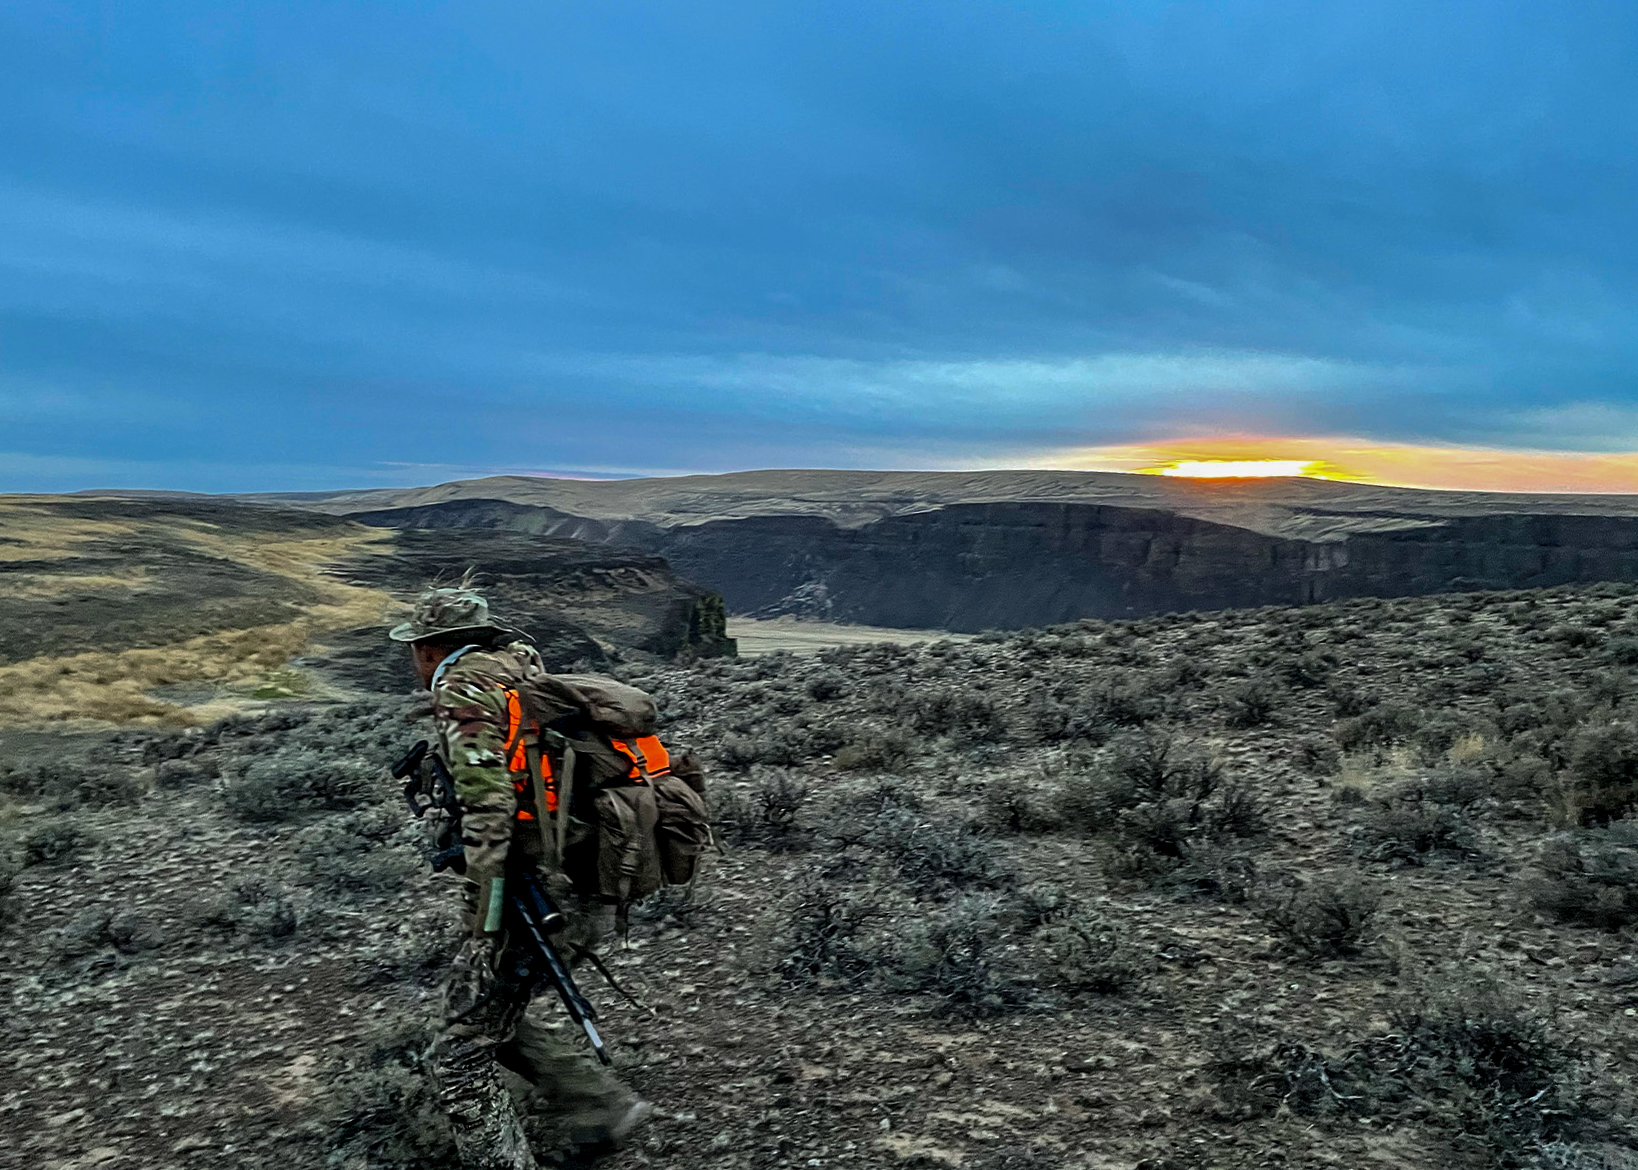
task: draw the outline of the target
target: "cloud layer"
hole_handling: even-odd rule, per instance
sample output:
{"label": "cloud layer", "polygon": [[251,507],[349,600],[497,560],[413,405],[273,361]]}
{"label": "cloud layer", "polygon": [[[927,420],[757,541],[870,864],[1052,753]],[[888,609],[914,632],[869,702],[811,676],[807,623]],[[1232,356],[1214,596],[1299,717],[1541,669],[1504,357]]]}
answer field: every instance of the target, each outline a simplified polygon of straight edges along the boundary
{"label": "cloud layer", "polygon": [[190,0],[149,10],[27,0],[0,13],[0,490],[126,484],[232,490],[418,481],[437,468],[641,472],[785,465],[967,466],[1218,433],[1357,437],[1368,444],[1638,451],[1638,165],[1629,147],[1638,100],[1638,11],[1621,4],[1314,5],[1291,0],[1174,3],[646,3],[219,6]]}

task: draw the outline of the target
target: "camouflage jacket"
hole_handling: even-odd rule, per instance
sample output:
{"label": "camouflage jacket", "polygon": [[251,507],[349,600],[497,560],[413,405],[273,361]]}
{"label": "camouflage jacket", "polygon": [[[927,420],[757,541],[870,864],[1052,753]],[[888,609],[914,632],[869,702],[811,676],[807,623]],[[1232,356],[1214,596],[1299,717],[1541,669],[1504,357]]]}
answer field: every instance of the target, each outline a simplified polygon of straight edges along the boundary
{"label": "camouflage jacket", "polygon": [[501,648],[468,650],[437,676],[432,689],[433,713],[437,743],[451,770],[461,811],[461,832],[469,882],[481,884],[504,873],[517,805],[517,795],[507,756],[508,738],[515,731],[508,695],[529,672],[543,669],[534,647],[519,641]]}

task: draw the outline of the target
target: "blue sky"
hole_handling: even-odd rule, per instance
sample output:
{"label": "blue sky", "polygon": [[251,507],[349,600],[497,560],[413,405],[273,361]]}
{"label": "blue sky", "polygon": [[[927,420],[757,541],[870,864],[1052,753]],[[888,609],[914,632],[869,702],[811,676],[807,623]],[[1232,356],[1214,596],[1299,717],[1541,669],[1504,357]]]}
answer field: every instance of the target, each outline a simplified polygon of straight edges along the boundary
{"label": "blue sky", "polygon": [[663,472],[773,466],[1016,466],[1076,450],[1234,433],[1592,452],[1638,452],[1638,7],[1628,3],[967,2],[683,3],[16,3],[0,10],[0,491],[122,485],[239,491],[421,483],[492,471]]}

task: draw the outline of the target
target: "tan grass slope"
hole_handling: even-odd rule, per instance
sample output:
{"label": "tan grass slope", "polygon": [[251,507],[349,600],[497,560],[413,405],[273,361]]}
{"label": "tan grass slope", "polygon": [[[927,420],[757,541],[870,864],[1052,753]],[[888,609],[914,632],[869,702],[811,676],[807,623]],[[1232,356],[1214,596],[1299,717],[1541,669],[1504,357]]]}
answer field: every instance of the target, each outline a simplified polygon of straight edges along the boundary
{"label": "tan grass slope", "polygon": [[338,562],[385,551],[389,535],[345,522],[314,524],[300,513],[201,506],[179,509],[139,501],[10,496],[0,503],[0,726],[206,722],[265,698],[295,695],[318,684],[286,664],[334,631],[381,623],[402,606],[384,591],[343,582],[325,571]]}

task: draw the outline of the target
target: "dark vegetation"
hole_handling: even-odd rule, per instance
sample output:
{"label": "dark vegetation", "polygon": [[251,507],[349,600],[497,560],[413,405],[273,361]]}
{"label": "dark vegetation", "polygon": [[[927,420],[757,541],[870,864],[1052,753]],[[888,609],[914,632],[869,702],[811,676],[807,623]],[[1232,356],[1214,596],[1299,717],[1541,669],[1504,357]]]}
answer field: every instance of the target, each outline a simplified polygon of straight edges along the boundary
{"label": "dark vegetation", "polygon": [[[617,669],[659,697],[667,739],[715,757],[710,800],[722,849],[697,889],[667,892],[633,914],[632,950],[608,949],[616,973],[651,1010],[640,1016],[588,975],[625,1073],[667,1112],[614,1166],[1263,1167],[1267,1166],[1592,1167],[1634,1165],[1638,990],[1638,595],[1610,586],[1098,622],[944,643]],[[86,1083],[117,1105],[148,1072],[170,1123],[107,1122],[107,1139],[159,1163],[431,1168],[450,1153],[423,1074],[437,976],[452,947],[448,893],[426,875],[384,764],[419,734],[407,704],[287,705],[192,732],[118,732],[13,752],[0,775],[7,845],[0,873],[14,1012],[58,1056],[14,1065],[29,1109],[83,1107]],[[129,1009],[89,1039],[53,1011],[65,993],[99,1004],[203,1004],[183,1027]],[[216,1124],[204,1101],[257,1100],[242,1145],[175,1146]],[[31,1157],[61,1151],[72,1124],[28,1138]],[[208,1055],[227,1042],[241,1051],[232,1075]]]}

